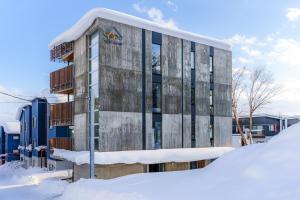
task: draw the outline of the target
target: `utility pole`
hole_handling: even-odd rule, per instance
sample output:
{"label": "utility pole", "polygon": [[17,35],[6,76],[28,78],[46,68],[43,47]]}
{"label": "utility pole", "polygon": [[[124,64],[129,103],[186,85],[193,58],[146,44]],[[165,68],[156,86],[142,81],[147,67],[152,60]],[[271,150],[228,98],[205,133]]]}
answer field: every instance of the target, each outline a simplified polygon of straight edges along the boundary
{"label": "utility pole", "polygon": [[90,126],[89,130],[90,134],[90,179],[93,179],[94,177],[94,111],[95,103],[94,92],[92,88],[90,90],[90,96],[89,100],[90,106]]}

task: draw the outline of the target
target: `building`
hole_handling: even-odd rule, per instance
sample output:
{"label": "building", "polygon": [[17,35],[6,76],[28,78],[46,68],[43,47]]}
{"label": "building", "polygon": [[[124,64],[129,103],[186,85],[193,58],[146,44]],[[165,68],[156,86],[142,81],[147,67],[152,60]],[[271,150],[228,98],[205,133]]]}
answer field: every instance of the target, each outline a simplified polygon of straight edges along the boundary
{"label": "building", "polygon": [[[74,144],[72,150],[77,151],[87,151],[91,145],[96,151],[101,152],[165,149],[172,149],[231,146],[232,121],[231,112],[231,89],[232,57],[231,46],[224,42],[184,31],[170,29],[150,21],[107,9],[98,8],[90,11],[77,23],[73,27],[57,37],[50,44],[52,61],[64,61],[72,66],[74,82]],[[119,168],[119,176],[131,173],[154,171],[162,171],[158,163],[149,168],[131,167],[127,170]],[[89,165],[74,166],[74,173],[79,177],[85,177],[84,173]],[[96,165],[96,176],[109,178],[101,168],[101,165]],[[89,136],[90,132],[94,132],[94,139],[89,145]],[[175,163],[172,169],[180,168],[180,164]],[[184,168],[190,168],[190,162]]]}
{"label": "building", "polygon": [[47,117],[47,110],[48,106],[47,99],[43,98],[35,98],[31,101],[32,103],[32,118],[31,122],[32,136],[32,166],[35,167],[47,167],[47,147],[46,149],[47,141],[47,126],[48,122]]}
{"label": "building", "polygon": [[25,105],[19,109],[17,117],[20,122],[20,144],[19,148],[20,152],[20,160],[23,161],[23,166],[24,168],[28,168],[32,166],[32,153],[30,145],[32,144],[32,118],[32,106],[30,105]]}
{"label": "building", "polygon": [[3,126],[0,126],[0,165],[4,164],[5,162],[5,134]]}
{"label": "building", "polygon": [[[257,115],[254,115],[253,118],[252,135],[254,143],[260,143],[265,142],[271,138],[272,136],[276,135],[282,130],[294,124],[299,122],[299,117],[277,116],[265,114],[261,114]],[[235,147],[240,146],[240,137],[236,123],[237,122],[233,119],[232,131],[233,135],[233,143]],[[239,120],[240,125],[244,133],[246,134],[249,129],[249,117],[247,116],[241,116]]]}
{"label": "building", "polygon": [[[0,144],[2,152],[1,159],[2,157],[1,162],[4,163],[3,160],[3,158],[5,158],[5,162],[8,162],[20,160],[20,153],[18,147],[20,144],[20,124],[17,122],[5,122],[7,123],[3,123],[1,127],[0,125],[0,133],[1,141],[0,139],[1,144]],[[4,144],[4,152],[3,149],[3,142]]]}

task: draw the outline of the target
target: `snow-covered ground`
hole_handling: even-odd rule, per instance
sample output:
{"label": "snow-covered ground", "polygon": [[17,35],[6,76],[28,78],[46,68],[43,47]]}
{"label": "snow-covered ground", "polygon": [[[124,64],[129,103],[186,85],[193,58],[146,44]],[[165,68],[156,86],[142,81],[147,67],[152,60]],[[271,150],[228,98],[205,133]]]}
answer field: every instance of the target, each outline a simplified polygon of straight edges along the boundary
{"label": "snow-covered ground", "polygon": [[94,180],[81,180],[76,183],[69,185],[60,200],[75,199],[84,199],[137,200],[149,200],[170,199],[174,200],[191,199],[201,199],[218,200],[222,199],[239,200],[252,200],[256,199],[265,200],[280,200],[284,199],[293,200],[300,199],[300,137],[300,124],[296,124],[272,139],[267,143],[261,144],[257,144],[237,149],[224,155],[207,167],[203,169],[188,171],[151,174],[145,174],[133,175],[108,181]]}
{"label": "snow-covered ground", "polygon": [[[142,174],[138,174],[110,180],[87,180],[83,179],[73,184],[69,184],[59,181],[44,180],[38,185],[30,185],[27,192],[30,197],[25,199],[47,199],[72,200],[92,199],[95,200],[151,200],[170,199],[174,200],[191,199],[199,199],[218,200],[222,199],[239,200],[280,200],[284,199],[291,200],[296,200],[300,199],[300,130],[300,124],[297,124],[279,133],[279,135],[274,137],[267,143],[251,145],[246,147],[242,147],[225,154],[207,167],[203,169],[177,172]],[[7,173],[0,167],[0,180],[4,177],[4,181],[0,182],[0,197],[2,197],[3,192],[8,195],[12,192],[7,189],[1,189],[1,187],[9,182],[12,184],[28,183],[28,176],[23,175],[32,173],[18,169],[16,173],[10,169]],[[24,197],[26,187],[12,188],[14,199],[24,199]],[[10,178],[9,172],[18,178]]]}
{"label": "snow-covered ground", "polygon": [[64,181],[60,181],[58,178],[53,179],[53,177],[63,177],[67,175],[64,173],[50,173],[43,170],[39,168],[31,168],[27,170],[23,169],[18,162],[13,162],[0,166],[0,199],[27,200],[41,200],[52,199],[57,197],[63,193],[68,183]]}

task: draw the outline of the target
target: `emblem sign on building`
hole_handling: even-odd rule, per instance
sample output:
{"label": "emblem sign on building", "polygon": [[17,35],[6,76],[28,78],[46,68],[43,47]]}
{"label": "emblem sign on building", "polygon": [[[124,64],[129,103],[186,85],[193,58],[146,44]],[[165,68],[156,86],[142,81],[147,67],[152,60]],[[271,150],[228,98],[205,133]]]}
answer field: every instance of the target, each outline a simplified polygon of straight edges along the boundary
{"label": "emblem sign on building", "polygon": [[105,42],[113,44],[120,45],[122,44],[122,36],[118,30],[114,27],[109,28],[105,33],[104,32]]}

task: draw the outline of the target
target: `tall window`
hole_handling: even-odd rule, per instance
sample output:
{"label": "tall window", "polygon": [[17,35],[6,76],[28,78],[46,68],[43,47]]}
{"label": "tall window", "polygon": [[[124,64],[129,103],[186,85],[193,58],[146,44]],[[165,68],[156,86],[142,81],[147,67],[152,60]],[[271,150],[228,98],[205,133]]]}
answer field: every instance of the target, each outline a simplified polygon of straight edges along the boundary
{"label": "tall window", "polygon": [[154,32],[152,32],[152,84],[152,126],[154,141],[154,148],[157,149],[162,148],[162,108],[161,110],[162,102],[162,88],[161,61],[161,34]]}
{"label": "tall window", "polygon": [[[90,36],[89,43],[89,91],[90,97],[92,92],[93,92],[93,97],[98,99],[99,95],[99,34],[100,33],[96,32]],[[89,104],[89,114],[90,116],[94,115],[94,120],[93,124],[94,130],[94,142],[95,150],[99,150],[99,111],[97,110]],[[91,101],[95,101],[95,99],[91,99]],[[92,123],[91,120],[90,123]]]}
{"label": "tall window", "polygon": [[214,90],[213,92],[214,84],[214,73],[213,56],[213,52],[214,50],[211,46],[210,49],[209,63],[210,79],[210,86],[209,101],[210,119],[209,131],[210,137],[211,146],[214,146],[214,107],[213,103],[214,99]]}
{"label": "tall window", "polygon": [[194,46],[195,46],[193,42],[192,41],[191,46],[190,58],[191,60],[191,147],[195,147],[196,145],[195,125],[195,105],[195,50]]}
{"label": "tall window", "polygon": [[152,44],[152,73],[159,74],[161,74],[161,46],[158,44]]}

